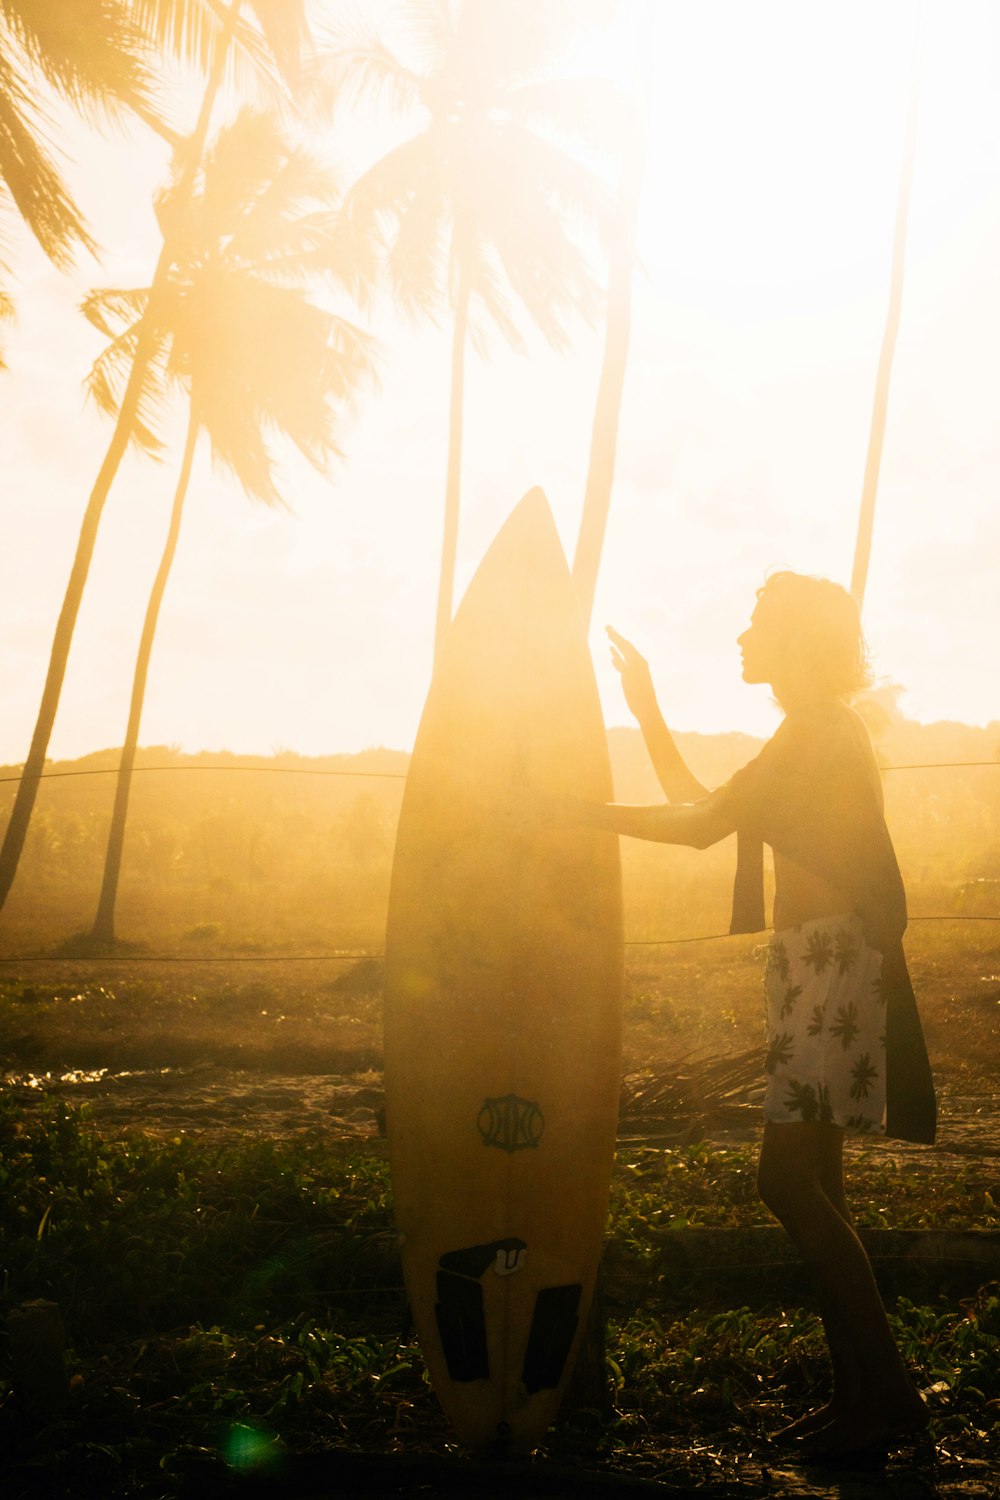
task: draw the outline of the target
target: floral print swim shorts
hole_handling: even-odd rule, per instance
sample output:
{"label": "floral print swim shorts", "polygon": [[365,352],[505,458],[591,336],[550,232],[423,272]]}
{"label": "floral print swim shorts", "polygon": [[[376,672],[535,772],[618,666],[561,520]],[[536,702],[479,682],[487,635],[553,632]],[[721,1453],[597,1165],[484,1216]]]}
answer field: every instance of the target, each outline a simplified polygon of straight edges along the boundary
{"label": "floral print swim shorts", "polygon": [[859,916],[853,913],[810,921],[775,933],[768,946],[764,980],[767,1022],[765,1118],[777,1122],[829,1122],[856,1133],[883,1133],[885,1110],[885,1003],[881,983],[882,953],[866,944]]}

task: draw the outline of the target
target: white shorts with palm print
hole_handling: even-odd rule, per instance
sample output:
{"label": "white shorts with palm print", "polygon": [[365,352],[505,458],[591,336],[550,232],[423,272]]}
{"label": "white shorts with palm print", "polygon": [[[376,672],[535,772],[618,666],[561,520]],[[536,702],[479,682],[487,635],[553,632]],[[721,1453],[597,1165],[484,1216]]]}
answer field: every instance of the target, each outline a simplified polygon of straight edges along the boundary
{"label": "white shorts with palm print", "polygon": [[777,1122],[828,1122],[858,1133],[883,1133],[885,1109],[885,1004],[881,984],[881,953],[867,945],[858,915],[847,914],[810,921],[775,933],[768,946],[764,980],[767,1014],[767,1037],[765,1118]]}

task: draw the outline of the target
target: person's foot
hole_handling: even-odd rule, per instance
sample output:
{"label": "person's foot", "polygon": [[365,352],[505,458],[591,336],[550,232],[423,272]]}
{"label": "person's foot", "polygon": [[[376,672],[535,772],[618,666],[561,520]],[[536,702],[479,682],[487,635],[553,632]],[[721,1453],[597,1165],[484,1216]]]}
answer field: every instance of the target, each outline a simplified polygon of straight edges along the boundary
{"label": "person's foot", "polygon": [[823,1426],[802,1437],[796,1445],[803,1454],[820,1461],[847,1461],[853,1458],[869,1461],[876,1455],[924,1433],[929,1423],[929,1416],[925,1401],[915,1389],[892,1402],[866,1400],[835,1416]]}

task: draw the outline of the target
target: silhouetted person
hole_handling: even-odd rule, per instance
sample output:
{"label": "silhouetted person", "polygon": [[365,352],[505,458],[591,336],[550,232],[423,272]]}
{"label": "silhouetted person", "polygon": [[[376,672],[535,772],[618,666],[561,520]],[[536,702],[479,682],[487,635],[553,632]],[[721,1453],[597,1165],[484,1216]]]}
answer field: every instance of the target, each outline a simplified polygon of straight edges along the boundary
{"label": "silhouetted person", "polygon": [[786,717],[759,755],[723,786],[709,793],[686,766],[659,710],[647,663],[633,645],[609,628],[614,663],[670,805],[642,807],[563,800],[564,815],[619,834],[704,848],[737,831],[738,849],[732,932],[763,928],[763,842],[773,847],[775,878],[773,925],[765,972],[768,1047],[764,1134],[757,1177],[760,1195],[791,1236],[815,1274],[834,1375],[832,1400],[775,1435],[820,1457],[845,1460],[868,1449],[883,1449],[926,1425],[926,1410],[900,1359],[865,1251],[855,1232],[844,1194],[842,1161],[844,1132],[886,1133],[922,1141],[934,1140],[935,1102],[927,1056],[902,951],[906,914],[903,886],[884,819],[880,779],[865,725],[845,701],[869,680],[857,605],[841,587],[826,580],[786,572],[773,574],[760,591],[749,627],[740,637],[744,682],[770,685]]}

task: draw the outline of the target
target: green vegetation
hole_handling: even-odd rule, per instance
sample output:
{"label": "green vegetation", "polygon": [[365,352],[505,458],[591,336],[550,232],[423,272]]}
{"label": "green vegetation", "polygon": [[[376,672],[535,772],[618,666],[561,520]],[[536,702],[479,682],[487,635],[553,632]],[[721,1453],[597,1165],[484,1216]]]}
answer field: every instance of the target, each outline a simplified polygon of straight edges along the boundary
{"label": "green vegetation", "polygon": [[[659,1237],[665,1229],[749,1227],[774,1223],[755,1190],[756,1147],[746,1146],[718,1147],[705,1141],[673,1149],[642,1147],[621,1149],[612,1190],[611,1231],[613,1238],[645,1259],[656,1256]],[[906,1168],[865,1148],[852,1148],[850,1159],[850,1192],[852,1208],[859,1226],[872,1228],[921,1229],[945,1226],[952,1230],[968,1228],[1000,1228],[1000,1212],[991,1190],[997,1186],[998,1172],[981,1162],[970,1163],[958,1173],[935,1173],[932,1195],[927,1194],[927,1169],[922,1164]]]}
{"label": "green vegetation", "polygon": [[[0,1362],[0,1436],[16,1486],[74,1476],[75,1494],[172,1496],[186,1493],[195,1480],[225,1485],[228,1475],[280,1466],[290,1452],[432,1453],[451,1445],[407,1322],[392,1225],[384,1146],[337,1143],[317,1134],[223,1144],[131,1133],[104,1139],[82,1112],[54,1103],[28,1113],[9,1100],[0,1105],[0,1245],[7,1307],[40,1297],[58,1302],[66,1326],[71,1394],[65,1410],[30,1403],[10,1391],[10,1360]],[[765,1434],[824,1390],[827,1371],[817,1319],[767,1292],[743,1302],[728,1281],[704,1288],[697,1308],[662,1256],[662,1229],[678,1223],[743,1226],[764,1221],[752,1188],[752,1151],[701,1144],[670,1149],[626,1148],[615,1179],[606,1275],[609,1328],[607,1367],[614,1407],[605,1418],[570,1401],[545,1450],[553,1459],[688,1480],[722,1478],[725,1468],[750,1457],[780,1463]],[[935,1408],[936,1431],[954,1467],[985,1457],[1000,1406],[1000,1286],[963,1296],[893,1303],[893,1323],[905,1352]],[[930,1214],[954,1227],[997,1225],[987,1171],[971,1166],[957,1178],[921,1182],[862,1153],[855,1165],[855,1195],[863,1222],[921,1225]]]}

